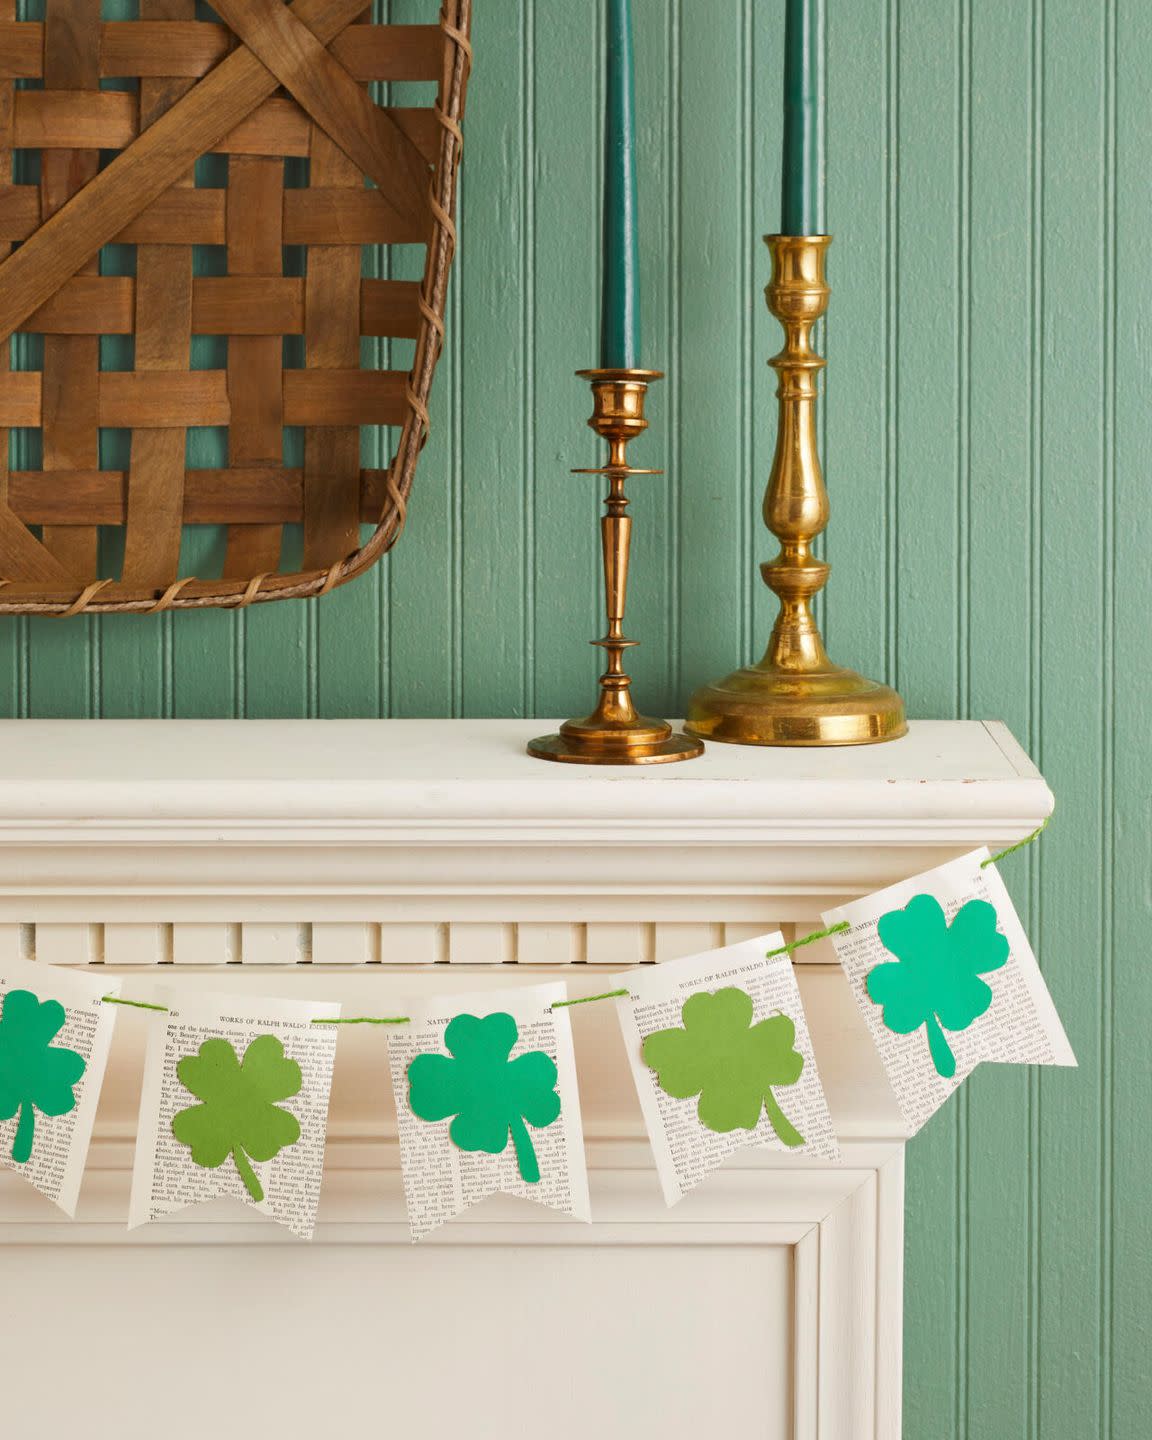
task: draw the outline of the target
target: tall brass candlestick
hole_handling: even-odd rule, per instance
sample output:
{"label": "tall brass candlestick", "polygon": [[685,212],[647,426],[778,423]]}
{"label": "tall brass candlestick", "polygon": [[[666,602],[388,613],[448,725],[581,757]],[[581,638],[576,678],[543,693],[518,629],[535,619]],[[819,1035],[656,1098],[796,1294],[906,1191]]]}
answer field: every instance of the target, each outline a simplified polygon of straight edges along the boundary
{"label": "tall brass candlestick", "polygon": [[591,383],[595,410],[587,424],[609,442],[609,461],[600,468],[576,470],[572,473],[606,475],[610,484],[601,525],[607,623],[606,635],[590,643],[604,648],[608,662],[599,682],[600,696],[592,714],[565,722],[557,733],[531,740],[528,753],[542,759],[574,763],[627,765],[663,763],[694,758],[704,751],[700,741],[673,732],[668,722],[638,715],[631,697],[631,679],[623,670],[623,652],[639,642],[625,638],[623,628],[629,560],[631,521],[623,485],[629,475],[661,473],[632,467],[627,460],[627,445],[648,427],[643,408],[649,382],[661,378],[662,372],[635,368],[602,368],[576,372]]}
{"label": "tall brass candlestick", "polygon": [[785,329],[785,347],[770,362],[778,374],[779,421],[776,448],[763,509],[764,523],[780,542],[780,555],[760,567],[763,580],[780,599],[780,610],[763,659],[697,691],[690,701],[686,730],[705,739],[745,744],[805,746],[862,744],[897,738],[907,732],[903,703],[895,691],[829,661],[810,604],[827,579],[830,567],[812,554],[812,543],[828,523],[829,509],[817,448],[815,419],[818,377],[826,362],[811,347],[812,328],[826,310],[830,291],[825,280],[825,255],[831,236],[766,236],[774,266],[766,293],[769,309]]}

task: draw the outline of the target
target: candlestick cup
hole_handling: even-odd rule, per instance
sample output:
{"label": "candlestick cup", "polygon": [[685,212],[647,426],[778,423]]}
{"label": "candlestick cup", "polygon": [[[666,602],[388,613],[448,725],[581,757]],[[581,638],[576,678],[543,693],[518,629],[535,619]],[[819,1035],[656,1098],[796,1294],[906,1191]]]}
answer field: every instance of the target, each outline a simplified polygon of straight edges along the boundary
{"label": "candlestick cup", "polygon": [[785,329],[785,345],[770,362],[778,374],[779,423],[775,453],[763,509],[764,523],[780,542],[780,554],[760,567],[763,580],[780,600],[780,610],[763,659],[697,691],[689,703],[686,731],[705,739],[757,745],[817,746],[871,743],[895,738],[907,732],[903,703],[895,690],[830,662],[810,607],[812,600],[825,584],[830,567],[812,553],[812,543],[828,524],[829,508],[817,449],[815,416],[819,374],[826,362],[812,350],[812,328],[826,310],[830,291],[825,280],[825,255],[831,236],[766,236],[774,266],[766,292],[769,308]]}
{"label": "candlestick cup", "polygon": [[576,372],[591,383],[595,409],[587,424],[609,442],[609,457],[605,466],[574,470],[574,474],[605,475],[610,483],[601,524],[607,627],[603,637],[590,643],[603,648],[607,656],[597,703],[590,715],[566,721],[558,732],[530,741],[528,752],[540,759],[573,763],[630,765],[674,762],[698,757],[704,749],[699,740],[674,732],[666,721],[638,715],[631,696],[631,680],[623,668],[623,652],[639,643],[625,637],[623,629],[632,523],[624,488],[628,476],[661,472],[633,467],[627,461],[627,445],[648,427],[643,408],[649,383],[662,377],[662,372],[635,368],[601,368]]}

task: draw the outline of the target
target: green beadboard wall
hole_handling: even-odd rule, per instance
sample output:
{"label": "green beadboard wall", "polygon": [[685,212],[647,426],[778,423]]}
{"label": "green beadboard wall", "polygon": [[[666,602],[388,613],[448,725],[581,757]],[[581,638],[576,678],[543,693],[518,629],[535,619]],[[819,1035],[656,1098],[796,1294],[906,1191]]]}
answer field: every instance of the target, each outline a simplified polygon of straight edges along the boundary
{"label": "green beadboard wall", "polygon": [[[1058,820],[1038,848],[1005,864],[1082,1065],[1077,1073],[981,1070],[911,1146],[908,1178],[906,1434],[912,1440],[1135,1440],[1146,1433],[1152,1240],[1147,1125],[1152,991],[1147,979],[1150,873],[1148,757],[1152,427],[1152,6],[1140,0],[829,0],[827,214],[833,232],[824,449],[834,513],[825,551],[835,567],[822,615],[833,654],[900,687],[914,717],[1003,717],[1042,767],[1058,797]],[[585,387],[571,372],[596,360],[600,6],[589,0],[475,0],[476,67],[467,115],[460,248],[430,442],[419,469],[409,527],[391,560],[327,600],[153,619],[0,620],[0,711],[19,716],[564,715],[587,701],[595,672],[597,483],[567,472],[596,458]],[[667,369],[637,461],[668,471],[635,487],[636,553],[628,629],[644,640],[633,667],[645,705],[675,715],[692,686],[760,650],[772,615],[755,566],[772,552],[757,513],[771,452],[772,378],[764,363],[779,339],[761,299],[768,259],[758,236],[777,223],[782,0],[635,0],[647,364]],[[426,19],[433,0],[391,0],[392,20]],[[208,534],[189,539],[188,565],[218,545]]]}

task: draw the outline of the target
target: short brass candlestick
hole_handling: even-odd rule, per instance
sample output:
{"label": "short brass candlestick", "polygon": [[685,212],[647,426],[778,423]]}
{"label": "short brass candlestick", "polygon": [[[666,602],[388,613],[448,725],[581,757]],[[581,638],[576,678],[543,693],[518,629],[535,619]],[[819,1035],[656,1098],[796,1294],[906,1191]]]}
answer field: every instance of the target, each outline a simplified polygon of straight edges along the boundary
{"label": "short brass candlestick", "polygon": [[599,681],[601,695],[592,714],[565,722],[557,733],[531,740],[528,753],[543,759],[572,763],[628,765],[663,763],[694,758],[703,752],[701,741],[673,733],[669,723],[637,714],[630,693],[631,679],[623,670],[623,652],[639,642],[625,638],[623,628],[632,523],[624,490],[627,476],[661,472],[630,467],[627,458],[627,444],[648,428],[643,406],[649,383],[662,377],[662,372],[635,368],[619,369],[601,368],[576,372],[591,383],[595,410],[587,424],[609,442],[609,459],[602,468],[574,470],[575,474],[607,475],[609,486],[601,527],[607,621],[606,635],[590,643],[604,648],[608,661]]}
{"label": "short brass candlestick", "polygon": [[812,328],[828,307],[829,290],[825,277],[825,255],[831,236],[802,237],[768,236],[774,269],[766,293],[769,309],[785,329],[785,348],[769,362],[778,373],[779,422],[775,454],[763,507],[764,522],[782,546],[777,558],[760,566],[763,580],[780,599],[780,610],[763,659],[697,691],[690,700],[686,730],[707,739],[741,744],[807,746],[863,744],[897,738],[907,732],[903,703],[895,691],[829,661],[810,604],[827,579],[830,567],[812,554],[812,542],[828,524],[829,508],[817,449],[815,415],[819,373],[826,363],[811,347]]}

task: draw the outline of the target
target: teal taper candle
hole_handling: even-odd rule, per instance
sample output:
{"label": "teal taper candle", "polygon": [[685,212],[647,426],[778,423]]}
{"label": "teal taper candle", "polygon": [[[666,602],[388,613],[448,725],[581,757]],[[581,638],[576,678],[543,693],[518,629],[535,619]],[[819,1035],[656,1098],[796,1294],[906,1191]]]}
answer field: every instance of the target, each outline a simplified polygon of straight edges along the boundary
{"label": "teal taper candle", "polygon": [[606,98],[604,137],[603,250],[600,366],[604,368],[633,368],[639,366],[640,329],[634,91],[630,0],[608,0]]}
{"label": "teal taper candle", "polygon": [[786,0],[781,235],[803,236],[824,234],[823,186],[825,163],[824,128],[824,0]]}

